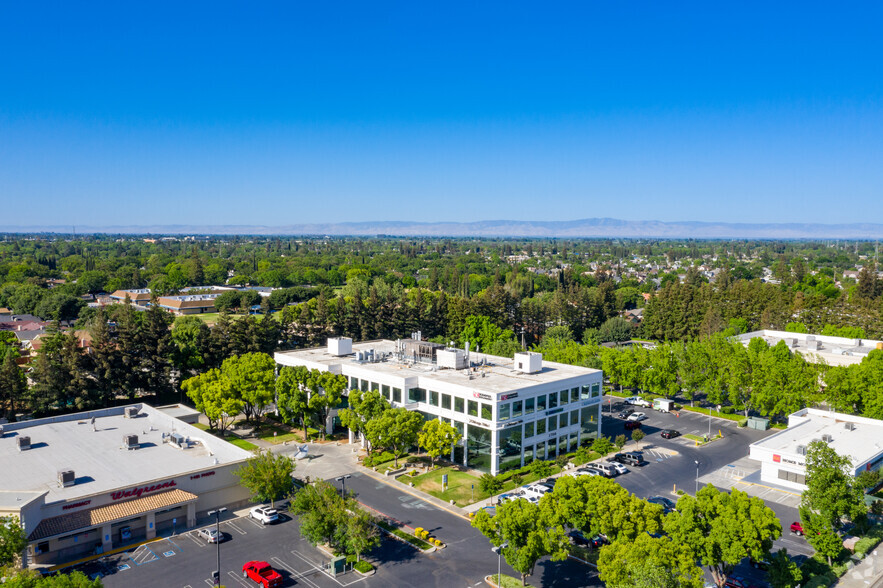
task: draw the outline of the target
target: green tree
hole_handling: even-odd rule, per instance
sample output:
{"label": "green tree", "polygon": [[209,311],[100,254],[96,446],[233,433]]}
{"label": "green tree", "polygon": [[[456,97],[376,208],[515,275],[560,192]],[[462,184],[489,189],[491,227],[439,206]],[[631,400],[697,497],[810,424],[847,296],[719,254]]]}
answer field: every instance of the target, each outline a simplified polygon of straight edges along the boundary
{"label": "green tree", "polygon": [[598,560],[599,577],[608,588],[700,588],[704,585],[702,569],[695,565],[695,556],[687,546],[673,542],[670,538],[664,536],[656,538],[646,534],[640,534],[633,540],[619,540],[601,549]]}
{"label": "green tree", "polygon": [[418,436],[418,445],[424,448],[430,457],[432,462],[439,457],[443,455],[449,455],[454,445],[463,437],[453,426],[443,421],[436,419],[425,421]]}
{"label": "green tree", "polygon": [[479,510],[473,519],[471,524],[489,539],[494,546],[507,545],[502,550],[502,554],[508,564],[520,574],[523,586],[527,577],[532,574],[536,563],[542,556],[551,555],[554,562],[567,558],[567,543],[562,527],[547,528],[541,518],[540,507],[525,500],[515,500],[499,505],[493,518],[484,510]]}
{"label": "green tree", "polygon": [[722,587],[736,565],[747,556],[759,561],[765,558],[772,546],[773,541],[781,535],[781,526],[774,512],[760,499],[734,489],[729,493],[721,492],[711,484],[699,490],[695,497],[684,495],[678,500],[677,510],[667,515],[664,521],[664,530],[675,542],[689,547],[703,565],[707,567],[717,585]]}
{"label": "green tree", "polygon": [[602,342],[622,342],[631,339],[632,333],[632,326],[629,321],[620,317],[613,317],[606,320],[598,329],[598,336]]}
{"label": "green tree", "polygon": [[204,321],[196,316],[183,316],[175,319],[171,330],[172,352],[172,363],[183,372],[192,374],[206,364],[205,355],[208,349],[210,335],[211,331]]}
{"label": "green tree", "polygon": [[326,433],[326,425],[330,411],[341,402],[343,391],[347,388],[348,382],[345,376],[328,372],[322,372],[314,375],[308,380],[310,392],[309,405],[310,410],[316,415],[319,422],[319,431],[324,441]]}
{"label": "green tree", "polygon": [[218,430],[222,436],[232,421],[243,409],[244,403],[233,388],[230,382],[219,369],[212,369],[202,374],[185,380],[182,384],[182,388],[187,395],[194,403],[196,409],[204,413],[209,420],[211,427]]}
{"label": "green tree", "polygon": [[377,418],[367,423],[366,428],[366,435],[371,445],[377,448],[391,448],[394,454],[395,467],[398,468],[398,455],[404,449],[416,443],[418,434],[423,423],[423,417],[417,412],[409,411],[403,408],[397,408],[386,411]]}
{"label": "green tree", "polygon": [[277,406],[282,417],[286,423],[293,424],[299,419],[303,426],[303,438],[305,442],[308,438],[307,415],[309,411],[309,394],[305,386],[309,375],[309,370],[302,366],[293,367],[286,366],[281,368],[279,375],[276,382]]}
{"label": "green tree", "polygon": [[345,531],[344,532],[346,552],[350,555],[355,555],[358,562],[362,554],[380,544],[380,539],[377,527],[374,523],[374,519],[368,513],[354,505],[355,500],[351,500],[352,507],[349,510],[349,515],[346,519]]}
{"label": "green tree", "polygon": [[248,421],[251,417],[259,418],[263,412],[264,407],[274,400],[275,386],[275,363],[272,357],[264,353],[247,353],[239,357],[235,356],[224,360],[221,369],[223,376],[238,393],[243,403],[243,411]]}
{"label": "green tree", "polygon": [[16,354],[10,353],[0,357],[0,417],[4,417],[11,421],[15,420],[18,407],[25,403],[28,391],[27,380],[24,372],[16,362]]}
{"label": "green tree", "polygon": [[479,479],[479,488],[481,492],[486,493],[493,496],[501,490],[503,486],[503,482],[500,478],[489,473],[484,473]]}
{"label": "green tree", "polygon": [[339,547],[340,530],[346,523],[347,514],[344,501],[336,488],[322,479],[315,483],[307,485],[296,492],[291,503],[290,509],[292,513],[298,516],[301,535],[313,545],[324,543]]}
{"label": "green tree", "polygon": [[800,568],[795,561],[790,558],[786,549],[782,548],[770,557],[770,565],[768,571],[768,578],[773,588],[793,588],[799,585],[802,580],[802,573]]}
{"label": "green tree", "polygon": [[816,439],[807,446],[806,463],[806,481],[807,489],[802,493],[801,506],[822,518],[828,527],[835,529],[839,528],[842,517],[859,523],[866,516],[867,508],[864,499],[864,490],[852,474],[851,462],[849,456],[841,456],[825,442]]}
{"label": "green tree", "polygon": [[21,555],[27,545],[27,538],[23,528],[18,517],[14,516],[4,516],[0,518],[0,567],[16,564],[20,561]]}
{"label": "green tree", "polygon": [[836,528],[826,516],[814,512],[805,506],[801,506],[799,510],[806,540],[815,550],[817,554],[825,557],[829,566],[832,566],[832,559],[837,557],[843,550],[842,538],[838,534]]}
{"label": "green tree", "polygon": [[606,455],[612,451],[614,446],[611,442],[608,437],[599,437],[592,442],[591,446],[591,450],[603,456]]}
{"label": "green tree", "polygon": [[644,432],[640,428],[632,430],[631,438],[636,444],[636,446],[639,446],[640,442],[645,436]]}
{"label": "green tree", "polygon": [[338,414],[341,424],[363,437],[366,423],[377,417],[390,408],[389,402],[376,390],[362,392],[358,390],[351,390],[348,396],[349,407],[341,410]]}
{"label": "green tree", "polygon": [[274,503],[276,499],[286,498],[291,492],[293,487],[292,475],[296,465],[291,457],[280,454],[275,454],[268,450],[260,451],[233,472],[240,480],[240,484],[251,491],[253,500],[257,502],[269,502]]}
{"label": "green tree", "polygon": [[59,573],[48,576],[42,576],[38,571],[30,569],[0,570],[0,574],[5,577],[4,588],[102,588],[103,584],[99,578],[91,579],[80,571],[74,571],[69,574]]}
{"label": "green tree", "polygon": [[627,438],[624,434],[620,434],[615,437],[614,443],[617,449],[617,450],[621,450],[625,446],[627,442]]}

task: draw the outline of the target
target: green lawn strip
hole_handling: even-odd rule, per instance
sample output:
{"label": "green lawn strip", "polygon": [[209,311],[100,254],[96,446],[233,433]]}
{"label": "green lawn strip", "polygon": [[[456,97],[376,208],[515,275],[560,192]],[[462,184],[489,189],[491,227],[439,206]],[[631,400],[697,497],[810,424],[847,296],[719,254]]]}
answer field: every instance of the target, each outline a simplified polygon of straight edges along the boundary
{"label": "green lawn strip", "polygon": [[253,451],[259,448],[258,446],[250,442],[243,439],[232,438],[227,441],[236,446],[249,451]]}
{"label": "green lawn strip", "polygon": [[399,528],[382,521],[376,521],[376,524],[382,529],[388,533],[392,534],[410,543],[419,549],[424,551],[432,548],[433,546],[426,542],[414,536]]}
{"label": "green lawn strip", "polygon": [[704,444],[706,442],[705,441],[704,437],[692,434],[684,434],[683,437],[692,441],[694,441],[700,444]]}
{"label": "green lawn strip", "polygon": [[[501,584],[497,574],[493,574],[488,577],[492,583],[500,588],[522,588],[522,583],[520,578],[516,578],[508,575],[503,574],[500,576],[502,580],[502,584]],[[523,586],[531,586],[531,584],[527,583]]]}
{"label": "green lawn strip", "polygon": [[191,425],[198,429],[204,431],[209,431],[210,427],[209,426],[202,423],[196,422],[198,423],[194,423]]}
{"label": "green lawn strip", "polygon": [[[490,497],[479,489],[479,479],[465,472],[459,471],[452,467],[446,467],[416,476],[404,476],[400,479],[404,482],[413,482],[416,488],[424,492],[447,502],[454,500],[456,505],[465,506]],[[448,485],[446,490],[442,493],[442,478],[443,474],[448,474]],[[473,498],[473,484],[474,486],[474,501]]]}
{"label": "green lawn strip", "polygon": [[712,409],[700,407],[696,407],[682,406],[681,410],[691,412],[707,415],[732,421],[737,422],[741,421],[745,419],[744,415],[738,414],[726,414]]}

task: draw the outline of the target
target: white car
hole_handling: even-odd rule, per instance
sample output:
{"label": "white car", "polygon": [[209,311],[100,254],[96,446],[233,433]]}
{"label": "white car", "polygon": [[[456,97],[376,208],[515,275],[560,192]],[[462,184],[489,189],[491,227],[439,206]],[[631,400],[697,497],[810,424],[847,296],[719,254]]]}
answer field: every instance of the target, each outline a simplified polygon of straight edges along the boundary
{"label": "white car", "polygon": [[597,470],[593,469],[578,469],[580,470],[575,470],[566,474],[573,477],[586,476],[599,476],[603,475]]}
{"label": "white car", "polygon": [[627,418],[627,421],[639,422],[647,419],[647,417],[645,413],[641,412],[636,412],[632,414]]}
{"label": "white car", "polygon": [[279,519],[278,513],[276,509],[268,506],[258,506],[251,509],[249,513],[249,517],[260,522],[261,524],[266,525],[278,521]]}
{"label": "white car", "polygon": [[624,474],[629,472],[629,469],[623,464],[617,462],[613,462],[609,464],[616,470],[617,474]]}
{"label": "white car", "polygon": [[223,540],[223,535],[219,533],[217,529],[212,527],[213,528],[204,528],[199,530],[197,535],[209,543],[217,543]]}

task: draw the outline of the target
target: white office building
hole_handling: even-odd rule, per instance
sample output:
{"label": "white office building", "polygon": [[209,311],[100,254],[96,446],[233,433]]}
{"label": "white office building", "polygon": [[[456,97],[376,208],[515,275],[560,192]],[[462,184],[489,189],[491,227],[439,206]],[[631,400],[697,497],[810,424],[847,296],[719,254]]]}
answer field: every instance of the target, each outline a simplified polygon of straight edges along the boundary
{"label": "white office building", "polygon": [[826,443],[839,454],[850,458],[854,476],[865,471],[879,470],[883,464],[883,420],[874,419],[809,408],[805,408],[789,416],[788,428],[750,445],[750,457],[761,462],[761,481],[801,491],[805,490],[807,446],[813,441],[818,440]]}
{"label": "white office building", "polygon": [[540,353],[516,353],[513,358],[496,357],[419,340],[419,335],[411,339],[371,341],[355,344],[348,338],[329,339],[327,347],[275,353],[275,361],[282,366],[300,366],[347,376],[350,390],[377,390],[395,406],[418,411],[427,419],[441,419],[455,426],[463,436],[462,443],[452,449],[451,460],[468,467],[493,474],[526,465],[535,458],[544,459],[574,451],[580,444],[589,443],[600,434],[602,371],[544,361]]}

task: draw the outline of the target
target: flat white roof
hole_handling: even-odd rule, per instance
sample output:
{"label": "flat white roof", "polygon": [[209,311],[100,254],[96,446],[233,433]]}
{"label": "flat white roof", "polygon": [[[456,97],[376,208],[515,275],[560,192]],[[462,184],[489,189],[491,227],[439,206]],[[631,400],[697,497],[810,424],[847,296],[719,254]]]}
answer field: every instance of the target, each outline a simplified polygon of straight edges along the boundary
{"label": "flat white roof", "polygon": [[[761,338],[771,346],[775,345],[784,340],[791,350],[802,354],[807,361],[818,362],[822,359],[829,365],[846,365],[857,364],[873,350],[883,347],[883,341],[867,339],[858,339],[770,330],[760,330],[738,335],[737,339],[745,345],[755,338]],[[812,340],[817,343],[814,350]]]}
{"label": "flat white roof", "polygon": [[[139,485],[144,482],[177,476],[189,472],[245,460],[252,456],[248,452],[144,404],[135,404],[141,410],[138,418],[124,418],[124,407],[119,407],[37,420],[6,424],[0,442],[0,471],[15,474],[0,476],[0,492],[48,492],[46,503],[81,497]],[[174,432],[202,443],[183,450],[162,441],[162,434]],[[58,485],[58,471],[73,470],[77,481],[75,485],[65,488]],[[123,435],[137,435],[141,446],[131,451],[123,447]],[[16,440],[20,436],[30,436],[31,449],[19,452]],[[95,432],[90,422],[95,416]]]}
{"label": "flat white roof", "polygon": [[472,379],[469,378],[469,370],[440,369],[428,364],[401,362],[395,359],[376,362],[357,362],[355,352],[374,350],[379,353],[394,353],[397,342],[386,340],[353,343],[353,354],[340,357],[329,354],[326,347],[274,353],[276,362],[285,365],[299,365],[341,373],[335,366],[354,368],[346,372],[364,370],[398,379],[419,377],[424,383],[427,379],[493,393],[512,391],[596,374],[600,375],[602,371],[572,365],[543,361],[542,370],[536,373],[523,373],[515,369],[513,358],[507,358],[480,353],[470,352],[471,364],[487,364],[474,369]]}
{"label": "flat white roof", "polygon": [[[874,419],[825,411],[817,409],[806,408],[789,416],[789,425],[787,429],[754,443],[752,447],[786,454],[797,455],[797,446],[808,446],[814,439],[822,440],[824,435],[830,435],[829,446],[839,454],[849,456],[854,468],[871,461],[883,453],[883,420]],[[847,428],[847,422],[852,426],[851,430]]]}

